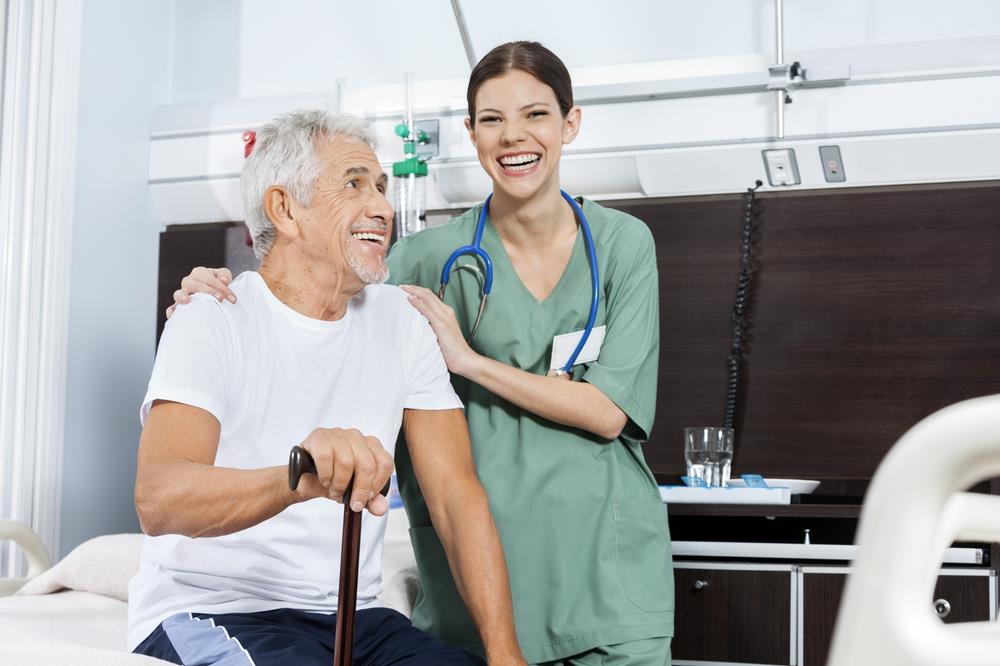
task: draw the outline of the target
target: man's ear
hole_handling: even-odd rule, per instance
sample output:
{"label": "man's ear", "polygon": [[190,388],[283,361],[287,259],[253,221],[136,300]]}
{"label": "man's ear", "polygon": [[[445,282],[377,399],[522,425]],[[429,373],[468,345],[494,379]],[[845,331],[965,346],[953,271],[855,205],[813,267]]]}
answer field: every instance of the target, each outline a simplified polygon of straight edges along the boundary
{"label": "man's ear", "polygon": [[297,210],[294,200],[288,191],[278,185],[269,187],[265,192],[263,199],[263,209],[265,214],[275,227],[278,235],[290,238],[298,237],[300,230],[296,216]]}

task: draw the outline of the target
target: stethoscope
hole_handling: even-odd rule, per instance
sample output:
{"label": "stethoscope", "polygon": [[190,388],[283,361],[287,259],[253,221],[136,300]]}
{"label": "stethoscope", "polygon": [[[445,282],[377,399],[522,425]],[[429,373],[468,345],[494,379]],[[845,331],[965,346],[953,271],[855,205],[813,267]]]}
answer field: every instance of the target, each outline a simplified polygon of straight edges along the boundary
{"label": "stethoscope", "polygon": [[[493,265],[489,254],[481,247],[481,243],[492,195],[491,193],[483,204],[476,227],[473,243],[456,249],[449,257],[443,266],[438,296],[443,300],[453,266],[458,258],[464,255],[473,254],[480,258],[485,268],[485,277],[483,277],[478,313],[469,337],[470,341],[475,337],[493,284]],[[578,203],[564,191],[560,191],[563,198],[571,205],[583,231],[591,269],[592,283],[592,298],[589,316],[582,336],[566,363],[556,374],[565,374],[570,372],[592,332],[598,311],[600,282],[595,246],[587,219]],[[459,265],[458,269],[468,269],[478,273],[478,269],[471,265]]]}

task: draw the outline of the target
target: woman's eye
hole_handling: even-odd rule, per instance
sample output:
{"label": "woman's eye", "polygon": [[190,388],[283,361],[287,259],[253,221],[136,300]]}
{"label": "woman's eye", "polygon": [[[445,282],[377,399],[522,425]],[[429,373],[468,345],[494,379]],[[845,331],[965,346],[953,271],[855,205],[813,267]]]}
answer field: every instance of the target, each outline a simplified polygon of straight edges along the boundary
{"label": "woman's eye", "polygon": [[487,116],[485,117],[481,117],[479,121],[481,123],[494,123],[499,122],[499,118],[495,116]]}
{"label": "woman's eye", "polygon": [[536,110],[529,113],[529,118],[532,118],[549,115],[547,111],[540,110]]}

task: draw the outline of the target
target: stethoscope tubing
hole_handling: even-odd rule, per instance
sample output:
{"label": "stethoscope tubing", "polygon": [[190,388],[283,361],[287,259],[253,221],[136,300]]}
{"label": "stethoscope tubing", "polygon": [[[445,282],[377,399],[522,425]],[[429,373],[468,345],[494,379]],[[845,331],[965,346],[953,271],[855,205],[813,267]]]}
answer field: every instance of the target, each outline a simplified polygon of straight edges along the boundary
{"label": "stethoscope tubing", "polygon": [[493,270],[492,261],[488,253],[480,247],[490,203],[492,196],[492,192],[485,200],[478,219],[473,244],[460,247],[453,251],[443,266],[440,283],[442,291],[448,284],[452,268],[459,257],[468,254],[475,254],[483,261],[486,270],[482,291],[486,296],[491,293],[493,281]]}
{"label": "stethoscope tubing", "polygon": [[[482,249],[481,244],[492,195],[492,192],[484,202],[479,215],[474,236],[473,244],[460,247],[453,251],[443,266],[438,296],[443,299],[453,266],[459,257],[469,254],[474,254],[482,260],[486,269],[483,283],[479,313],[469,338],[475,337],[485,305],[485,300],[491,292],[493,284],[493,268],[492,261],[488,253]],[[571,206],[583,232],[591,270],[592,283],[590,312],[583,333],[574,350],[563,367],[559,370],[559,374],[569,374],[592,333],[598,310],[600,291],[600,278],[595,246],[588,220],[577,202],[564,191],[560,190],[561,195]]]}
{"label": "stethoscope tubing", "polygon": [[593,329],[596,319],[599,304],[600,286],[599,270],[597,260],[595,245],[587,219],[578,203],[564,191],[560,190],[561,194],[570,204],[581,223],[581,229],[584,235],[590,263],[592,282],[592,302],[587,322],[582,336],[570,357],[562,369],[562,373],[569,373],[587,342]]}

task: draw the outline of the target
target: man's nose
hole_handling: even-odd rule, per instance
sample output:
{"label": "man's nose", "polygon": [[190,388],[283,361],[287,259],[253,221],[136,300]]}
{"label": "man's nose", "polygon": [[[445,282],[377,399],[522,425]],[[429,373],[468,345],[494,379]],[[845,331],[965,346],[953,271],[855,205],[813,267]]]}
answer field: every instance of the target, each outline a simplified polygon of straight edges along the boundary
{"label": "man's nose", "polygon": [[375,191],[372,197],[370,197],[365,213],[366,217],[370,219],[378,219],[384,223],[388,223],[393,219],[394,213],[394,209],[387,196],[380,192]]}

